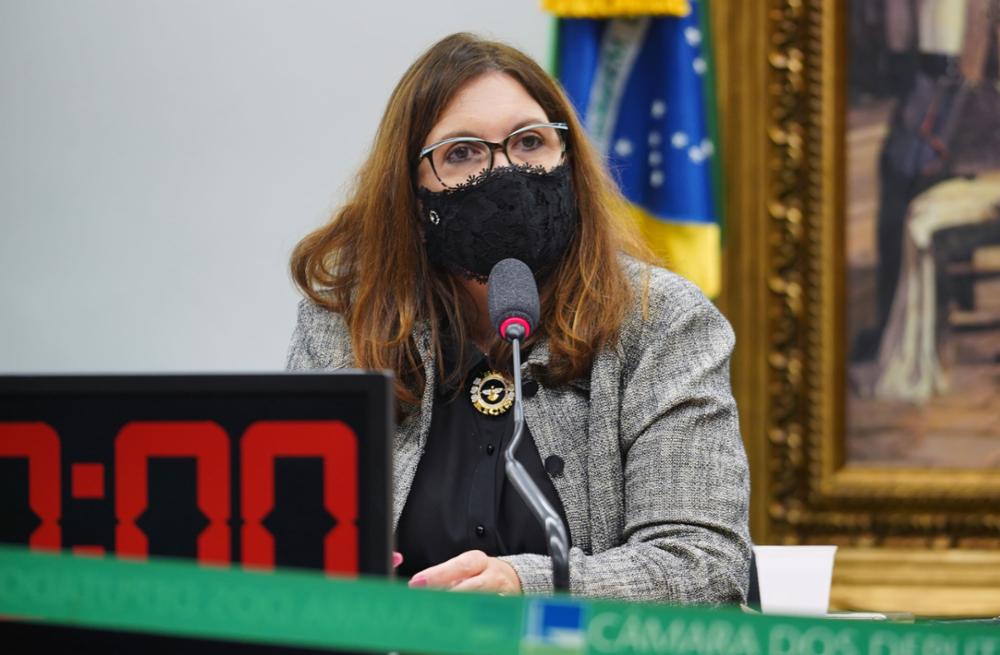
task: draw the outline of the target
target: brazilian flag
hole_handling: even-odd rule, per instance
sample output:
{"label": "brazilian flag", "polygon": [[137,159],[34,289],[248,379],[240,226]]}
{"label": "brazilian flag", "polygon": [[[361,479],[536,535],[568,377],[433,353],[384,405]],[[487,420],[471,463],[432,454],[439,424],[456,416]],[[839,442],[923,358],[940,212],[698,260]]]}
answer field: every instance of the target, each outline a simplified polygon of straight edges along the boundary
{"label": "brazilian flag", "polygon": [[605,154],[612,173],[632,207],[635,217],[649,244],[668,267],[698,284],[710,298],[718,295],[721,285],[721,206],[715,118],[715,101],[710,52],[706,0],[543,0],[544,7],[559,16],[554,47],[555,71],[598,148]]}

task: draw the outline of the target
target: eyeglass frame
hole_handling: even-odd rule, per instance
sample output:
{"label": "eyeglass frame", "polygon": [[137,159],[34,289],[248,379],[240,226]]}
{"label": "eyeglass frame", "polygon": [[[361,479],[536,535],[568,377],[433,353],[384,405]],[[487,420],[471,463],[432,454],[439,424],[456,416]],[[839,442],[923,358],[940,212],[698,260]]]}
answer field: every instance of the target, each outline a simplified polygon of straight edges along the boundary
{"label": "eyeglass frame", "polygon": [[567,146],[566,140],[561,133],[570,131],[568,124],[563,122],[553,122],[549,123],[535,123],[518,128],[506,136],[502,142],[492,142],[478,137],[468,136],[451,137],[423,148],[420,152],[417,163],[426,158],[431,169],[439,183],[447,188],[451,188],[440,177],[430,156],[440,147],[453,143],[473,141],[488,146],[489,150],[489,165],[484,169],[486,173],[491,172],[494,166],[495,157],[494,153],[498,148],[502,150],[508,161],[513,163],[507,151],[507,147],[510,139],[528,130],[539,128],[552,128],[562,132],[558,132],[562,147],[561,156],[565,154]]}

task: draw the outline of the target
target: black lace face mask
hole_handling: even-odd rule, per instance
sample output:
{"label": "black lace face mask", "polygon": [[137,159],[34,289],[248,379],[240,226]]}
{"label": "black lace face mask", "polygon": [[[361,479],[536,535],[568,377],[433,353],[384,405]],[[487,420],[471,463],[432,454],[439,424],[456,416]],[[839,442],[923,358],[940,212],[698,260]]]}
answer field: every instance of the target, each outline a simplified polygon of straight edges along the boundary
{"label": "black lace face mask", "polygon": [[524,261],[539,278],[551,272],[561,260],[576,231],[577,213],[569,166],[564,164],[549,172],[537,168],[507,167],[495,169],[457,188],[436,192],[422,188],[417,191],[422,205],[422,222],[428,257],[431,262],[452,272],[485,282],[493,266],[502,259],[513,257]]}

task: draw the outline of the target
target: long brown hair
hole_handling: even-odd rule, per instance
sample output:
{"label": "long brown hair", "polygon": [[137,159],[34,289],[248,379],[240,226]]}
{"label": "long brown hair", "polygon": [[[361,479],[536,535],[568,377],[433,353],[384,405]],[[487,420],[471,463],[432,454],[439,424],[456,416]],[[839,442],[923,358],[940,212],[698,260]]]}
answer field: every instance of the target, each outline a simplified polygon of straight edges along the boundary
{"label": "long brown hair", "polygon": [[[458,343],[464,343],[477,312],[460,281],[428,264],[424,249],[414,182],[419,150],[453,95],[465,84],[487,72],[502,72],[516,79],[541,106],[551,121],[568,123],[567,149],[579,214],[578,231],[562,262],[540,287],[542,318],[532,340],[548,336],[551,356],[543,381],[554,386],[587,374],[597,350],[615,339],[634,292],[620,265],[619,254],[625,253],[649,260],[615,185],[611,182],[563,91],[531,58],[509,46],[460,32],[437,42],[408,69],[392,93],[368,157],[358,173],[353,191],[329,223],[306,236],[296,247],[290,263],[294,282],[313,301],[341,315],[349,328],[356,367],[391,370],[396,374],[395,394],[404,407],[418,404],[426,381],[412,332],[419,321],[427,321],[439,363],[442,350],[441,324],[447,322]],[[502,362],[504,345],[498,344],[489,354]]]}

